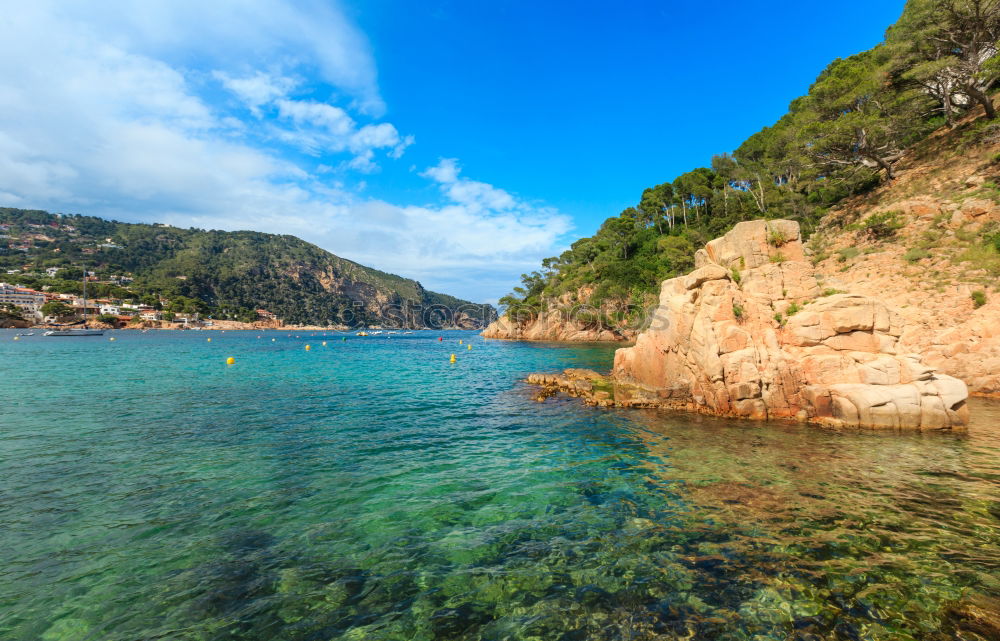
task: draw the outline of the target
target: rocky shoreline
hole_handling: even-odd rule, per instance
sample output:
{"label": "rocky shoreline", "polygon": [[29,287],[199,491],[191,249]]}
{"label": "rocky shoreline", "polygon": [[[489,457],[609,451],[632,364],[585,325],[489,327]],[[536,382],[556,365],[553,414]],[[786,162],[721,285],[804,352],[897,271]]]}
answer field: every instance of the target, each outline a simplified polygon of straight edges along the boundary
{"label": "rocky shoreline", "polygon": [[574,316],[572,304],[568,301],[555,301],[541,310],[532,310],[517,319],[505,314],[491,323],[482,333],[483,338],[495,339],[546,342],[633,342],[640,331],[626,327],[608,327],[592,321],[586,321]]}
{"label": "rocky shoreline", "polygon": [[664,281],[658,307],[649,328],[638,336],[635,346],[618,350],[610,377],[584,370],[568,370],[559,376],[532,375],[527,382],[543,386],[542,398],[559,390],[600,406],[683,409],[721,416],[759,420],[781,418],[836,426],[911,429],[962,429],[968,424],[967,387],[963,382],[923,364],[919,355],[898,353],[903,318],[876,298],[821,291],[813,267],[805,258],[797,222],[776,220],[743,222],[696,253],[696,269],[689,275]]}

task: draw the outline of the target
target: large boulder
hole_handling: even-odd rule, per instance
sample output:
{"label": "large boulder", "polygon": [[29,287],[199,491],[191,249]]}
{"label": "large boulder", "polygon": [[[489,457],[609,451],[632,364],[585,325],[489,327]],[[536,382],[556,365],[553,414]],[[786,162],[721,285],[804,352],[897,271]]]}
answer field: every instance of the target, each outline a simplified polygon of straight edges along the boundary
{"label": "large boulder", "polygon": [[639,335],[634,347],[617,350],[613,372],[616,404],[682,408],[720,415],[758,419],[785,418],[842,426],[918,429],[962,428],[968,423],[967,388],[961,380],[941,374],[922,363],[918,355],[898,353],[903,324],[900,315],[875,298],[848,294],[822,296],[811,264],[805,260],[798,224],[793,221],[745,221],[698,252],[695,272],[663,282],[657,310],[647,330]]}

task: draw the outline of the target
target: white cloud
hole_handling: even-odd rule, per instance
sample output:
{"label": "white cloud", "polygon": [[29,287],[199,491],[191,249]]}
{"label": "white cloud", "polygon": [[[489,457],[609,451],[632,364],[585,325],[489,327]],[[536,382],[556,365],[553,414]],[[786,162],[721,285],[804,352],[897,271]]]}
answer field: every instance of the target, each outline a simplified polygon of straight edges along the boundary
{"label": "white cloud", "polygon": [[445,185],[452,184],[457,181],[460,170],[457,163],[457,159],[451,158],[442,158],[436,166],[430,167],[423,171],[420,175]]}
{"label": "white cloud", "polygon": [[[400,206],[374,201],[360,204],[356,210],[364,211],[368,230],[377,229],[390,250],[382,251],[377,247],[362,254],[365,258],[408,268],[406,273],[423,278],[436,274],[462,274],[464,278],[455,280],[457,290],[473,287],[477,280],[481,287],[489,288],[494,296],[505,293],[518,273],[537,267],[539,259],[554,252],[562,236],[572,228],[570,218],[553,209],[527,202],[489,184],[462,178],[457,159],[443,159],[436,165],[425,169],[420,175],[436,183],[448,201],[444,205]],[[484,263],[489,265],[488,273],[477,271],[476,266]],[[491,273],[495,282],[484,283]],[[506,275],[501,279],[495,279],[498,273]]]}
{"label": "white cloud", "polygon": [[282,99],[277,101],[280,116],[291,120],[298,125],[302,125],[318,127],[335,136],[347,136],[355,127],[354,121],[343,109],[327,104],[309,100],[294,100]]}
{"label": "white cloud", "polygon": [[[360,195],[361,184],[350,183],[327,152],[349,155],[340,165],[364,172],[377,171],[377,151],[396,159],[414,141],[388,122],[360,123],[381,112],[373,62],[363,37],[329,4],[257,2],[168,0],[142,2],[62,3],[39,0],[0,12],[0,204],[221,229],[246,229],[295,234],[344,257],[421,280],[428,287],[479,300],[502,295],[517,275],[551,253],[569,227],[569,218],[488,184],[464,178],[455,160],[444,160],[422,173],[440,189],[443,204],[398,205]],[[351,96],[352,104],[340,106],[295,93],[301,85],[298,74],[312,68],[334,91]],[[284,141],[311,149],[321,158],[308,170],[272,143]],[[222,87],[240,100],[240,114],[210,97]]]}
{"label": "white cloud", "polygon": [[362,173],[373,173],[378,171],[378,166],[374,161],[374,152],[370,149],[366,149],[356,155],[344,165],[349,168]]}
{"label": "white cloud", "polygon": [[397,159],[401,158],[406,149],[416,141],[413,135],[407,135],[398,142],[388,154],[390,158]]}
{"label": "white cloud", "polygon": [[373,150],[388,149],[387,156],[397,160],[414,141],[412,134],[403,138],[391,123],[369,124],[359,127],[347,111],[337,106],[310,99],[295,99],[287,96],[297,83],[290,78],[258,72],[246,77],[234,77],[217,69],[212,75],[245,104],[257,119],[265,117],[265,108],[271,106],[276,110],[277,119],[289,122],[290,127],[281,127],[272,122],[270,132],[273,138],[295,146],[312,155],[350,150],[355,157],[340,165],[366,174],[379,170]]}
{"label": "white cloud", "polygon": [[473,211],[497,211],[510,210],[518,204],[513,197],[505,191],[488,184],[459,177],[460,170],[456,159],[441,159],[438,165],[427,169],[420,174],[439,183],[443,192],[455,202]]}
{"label": "white cloud", "polygon": [[261,117],[260,107],[273,102],[286,95],[295,87],[296,83],[293,79],[281,76],[276,77],[258,70],[248,77],[234,77],[222,71],[215,70],[212,75],[221,82],[225,88],[235,94],[246,103],[255,116]]}
{"label": "white cloud", "polygon": [[357,150],[391,147],[394,147],[400,144],[400,137],[398,132],[394,126],[388,123],[382,123],[375,125],[366,125],[356,132],[352,137],[351,143],[351,148]]}
{"label": "white cloud", "polygon": [[[212,60],[216,68],[249,71],[271,69],[275,64],[300,65],[313,69],[318,78],[353,98],[355,107],[368,115],[381,116],[385,107],[378,89],[376,68],[366,37],[348,21],[335,3],[328,0],[210,0],[102,0],[98,2],[62,2],[58,0],[33,0],[29,3],[9,1],[5,13],[9,16],[28,13],[49,15],[63,24],[98,35],[109,45],[166,61],[180,67]],[[55,43],[54,33],[36,33],[35,42]]]}

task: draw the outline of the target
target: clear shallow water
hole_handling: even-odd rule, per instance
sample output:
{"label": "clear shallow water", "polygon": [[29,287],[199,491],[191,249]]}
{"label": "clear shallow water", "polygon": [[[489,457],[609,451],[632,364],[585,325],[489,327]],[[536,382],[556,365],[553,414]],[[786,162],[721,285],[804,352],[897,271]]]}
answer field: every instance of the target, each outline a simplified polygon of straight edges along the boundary
{"label": "clear shallow water", "polygon": [[536,404],[519,379],[533,371],[610,366],[612,347],[566,347],[486,341],[468,332],[365,338],[318,337],[272,332],[111,333],[118,338],[21,338],[3,330],[0,338],[0,640],[412,639],[515,640],[650,639],[951,639],[956,623],[951,604],[966,597],[1000,597],[1000,403],[977,402],[969,435],[840,432],[781,424],[762,425],[656,412],[595,410],[568,399]]}

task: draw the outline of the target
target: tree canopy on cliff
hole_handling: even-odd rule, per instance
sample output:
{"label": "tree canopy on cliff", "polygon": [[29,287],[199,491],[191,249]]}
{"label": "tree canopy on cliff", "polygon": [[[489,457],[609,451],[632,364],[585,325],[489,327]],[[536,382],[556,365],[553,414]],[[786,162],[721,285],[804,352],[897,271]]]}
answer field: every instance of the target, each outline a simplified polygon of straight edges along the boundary
{"label": "tree canopy on cliff", "polygon": [[909,148],[942,124],[952,125],[965,113],[981,107],[987,120],[997,117],[991,95],[1000,79],[1000,0],[909,0],[899,21],[887,31],[885,41],[869,51],[830,63],[803,97],[794,100],[781,120],[746,139],[733,153],[714,156],[709,167],[699,167],[643,191],[638,204],[605,221],[594,236],[578,240],[563,255],[543,260],[541,270],[522,275],[522,285],[499,301],[504,306],[536,305],[546,298],[600,306],[604,301],[648,305],[661,280],[690,271],[695,249],[741,221],[757,218],[786,218],[798,221],[807,235],[832,205],[895,177],[895,166]]}

